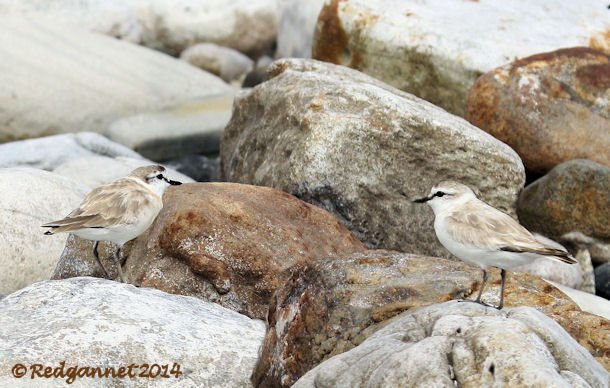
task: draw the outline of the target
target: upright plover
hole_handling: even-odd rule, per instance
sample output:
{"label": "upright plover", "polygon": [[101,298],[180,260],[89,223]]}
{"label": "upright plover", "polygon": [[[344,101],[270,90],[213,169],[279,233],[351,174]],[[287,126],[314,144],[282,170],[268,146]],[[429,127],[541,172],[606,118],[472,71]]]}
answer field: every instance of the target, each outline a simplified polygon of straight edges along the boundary
{"label": "upright plover", "polygon": [[170,180],[164,176],[165,167],[157,165],[136,168],[128,176],[96,188],[87,195],[77,209],[71,212],[66,218],[42,225],[51,229],[44,233],[48,235],[64,232],[70,232],[81,238],[95,241],[93,248],[93,254],[105,274],[109,277],[99,258],[98,249],[99,241],[109,241],[116,244],[117,248],[113,256],[116,264],[121,282],[125,282],[121,266],[120,257],[121,249],[126,242],[135,238],[145,231],[152,223],[163,207],[162,196],[166,188],[170,185],[180,185],[181,182]]}
{"label": "upright plover", "polygon": [[546,257],[570,264],[577,263],[567,251],[547,245],[539,241],[526,229],[508,215],[478,199],[470,188],[457,182],[445,181],[432,188],[429,196],[412,201],[419,203],[429,203],[435,214],[434,228],[438,239],[447,250],[463,261],[481,267],[483,271],[483,281],[475,302],[487,305],[480,300],[488,276],[487,267],[500,267],[502,277],[500,303],[496,308],[501,309],[504,303],[504,293],[506,277],[506,270]]}

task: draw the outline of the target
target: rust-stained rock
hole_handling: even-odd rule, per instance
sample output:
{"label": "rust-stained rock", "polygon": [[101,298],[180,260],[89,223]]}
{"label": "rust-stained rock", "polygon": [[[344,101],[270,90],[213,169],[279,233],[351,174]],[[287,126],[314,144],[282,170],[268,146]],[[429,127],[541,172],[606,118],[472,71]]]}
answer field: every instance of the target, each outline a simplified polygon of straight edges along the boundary
{"label": "rust-stained rock", "polygon": [[610,168],[588,160],[574,160],[558,165],[547,174],[526,187],[520,196],[517,209],[520,222],[529,229],[553,238],[558,238],[572,232],[579,232],[587,236],[609,242],[610,238]]}
{"label": "rust-stained rock", "polygon": [[478,79],[470,92],[465,118],[470,122],[511,146],[521,157],[526,169],[537,172],[545,172],[562,162],[578,158],[589,159],[610,167],[610,74],[610,56],[589,48],[578,47],[530,56],[493,70]]}
{"label": "rust-stained rock", "polygon": [[[285,281],[282,271],[299,262],[309,262],[319,258],[365,250],[364,246],[330,214],[323,210],[299,200],[289,194],[269,188],[227,183],[182,184],[166,191],[164,198],[164,208],[149,230],[135,240],[125,262],[124,271],[128,282],[144,287],[151,287],[175,294],[188,295],[215,302],[251,317],[265,318],[270,298],[275,289]],[[91,244],[79,242],[74,237],[73,244],[64,251],[63,258],[84,257],[93,264],[84,268],[97,268],[90,252]],[[64,273],[62,277],[81,276],[88,273]]]}
{"label": "rust-stained rock", "polygon": [[[407,1],[403,0],[328,0],[320,12],[315,30],[312,50],[313,58],[355,68],[400,89],[427,100],[459,116],[463,116],[469,89],[479,76],[516,58],[521,58],[560,47],[589,46],[610,52],[610,26],[607,3],[602,0],[592,0],[584,6],[578,2],[570,2],[513,0],[509,2],[487,1],[454,1],[449,3],[430,0]],[[309,37],[307,31],[301,34],[301,41],[307,41]]]}
{"label": "rust-stained rock", "polygon": [[[481,270],[463,263],[444,259],[377,250],[317,261],[308,265],[295,266],[285,285],[276,291],[270,308],[268,322],[269,326],[259,361],[253,376],[253,382],[259,387],[289,386],[309,370],[324,360],[353,348],[386,324],[387,320],[402,312],[418,307],[466,297],[472,299],[476,294],[482,277]],[[559,323],[606,367],[610,368],[610,322],[600,317],[580,311],[576,304],[557,289],[539,278],[528,274],[509,273],[505,298],[506,307],[531,306],[545,313]],[[500,289],[499,271],[493,270],[483,296],[487,302],[497,303]]]}

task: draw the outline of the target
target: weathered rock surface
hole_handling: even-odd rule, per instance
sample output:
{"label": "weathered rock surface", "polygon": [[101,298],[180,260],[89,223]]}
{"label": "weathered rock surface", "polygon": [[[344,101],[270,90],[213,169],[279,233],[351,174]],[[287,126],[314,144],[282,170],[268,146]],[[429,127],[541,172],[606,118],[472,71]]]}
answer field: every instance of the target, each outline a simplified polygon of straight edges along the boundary
{"label": "weathered rock surface", "polygon": [[551,284],[559,289],[577,304],[581,310],[597,315],[610,321],[610,301],[589,293],[567,287],[552,281],[547,281]]}
{"label": "weathered rock surface", "polygon": [[111,141],[99,134],[90,132],[77,132],[79,133],[57,135],[0,144],[0,168],[7,167],[31,167],[50,171],[65,163],[78,159],[97,156],[116,157],[141,158],[139,154],[120,144]]}
{"label": "weathered rock surface", "polygon": [[100,32],[118,38],[123,39],[176,55],[194,43],[210,42],[229,47],[256,56],[270,51],[276,38],[278,13],[277,8],[277,0],[237,0],[228,2],[223,0],[110,0],[106,1],[88,0],[73,1],[69,0],[21,0],[0,4],[0,16],[9,17],[24,17],[34,20],[47,19],[58,25],[64,25],[90,31]]}
{"label": "weathered rock surface", "polygon": [[2,235],[0,242],[0,293],[10,293],[37,281],[49,279],[56,265],[66,241],[67,235],[45,236],[40,225],[63,217],[79,204],[84,195],[89,191],[87,187],[62,176],[41,170],[29,168],[0,168],[0,228]]}
{"label": "weathered rock surface", "polygon": [[249,70],[253,69],[254,63],[250,58],[236,50],[211,43],[200,43],[186,49],[180,54],[180,58],[188,63],[218,76],[228,83],[242,79]]}
{"label": "weathered rock surface", "polygon": [[28,365],[39,363],[56,368],[64,360],[66,371],[70,366],[115,367],[146,363],[169,364],[170,371],[174,363],[179,364],[182,375],[178,377],[147,379],[77,378],[73,386],[143,386],[205,386],[250,387],[249,376],[256,360],[265,329],[264,322],[251,319],[217,305],[192,298],[167,294],[156,290],[140,288],[113,282],[89,278],[77,278],[68,280],[40,282],[10,295],[0,301],[0,386],[11,386],[23,382],[40,386],[44,384],[63,387],[67,379],[47,379],[29,380],[29,375],[18,381],[11,374],[11,369],[16,362]]}
{"label": "weathered rock surface", "polygon": [[518,201],[517,212],[521,223],[529,229],[553,238],[558,238],[568,233],[577,231],[589,236],[607,241],[610,240],[610,194],[610,168],[588,160],[573,160],[561,164],[554,168],[548,174],[527,186],[520,196]]}
{"label": "weathered rock surface", "polygon": [[144,113],[122,118],[110,124],[106,133],[109,138],[136,151],[145,157],[157,161],[163,161],[190,154],[205,153],[218,153],[220,137],[231,116],[234,92],[230,91],[224,94],[182,104],[163,111]]}
{"label": "weathered rock surface", "polygon": [[414,386],[505,386],[516,387],[549,386],[607,387],[610,382],[610,374],[581,346],[556,323],[536,309],[522,307],[500,311],[469,303],[448,302],[404,313],[370,337],[359,346],[347,352],[329,359],[308,373],[295,384],[295,388],[313,387]]}
{"label": "weathered rock surface", "polygon": [[[168,189],[164,196],[164,208],[149,230],[136,239],[130,247],[126,247],[124,271],[128,281],[139,286],[157,288],[170,293],[193,296],[219,304],[252,317],[265,318],[272,293],[286,280],[282,272],[294,264],[364,250],[364,246],[332,216],[323,210],[299,200],[285,193],[269,188],[227,183],[184,184]],[[99,270],[91,252],[92,243],[72,237],[67,244],[55,275],[59,277],[83,276]]]}
{"label": "weathered rock surface", "polygon": [[[24,18],[5,17],[0,25],[0,47],[3,47],[0,68],[0,83],[4,86],[0,91],[0,142],[61,133],[86,131],[103,132],[109,124],[119,118],[143,112],[156,111],[182,103],[228,92],[231,88],[218,78],[171,57],[145,48],[105,36],[47,22],[38,21],[34,22]],[[44,57],[44,67],[40,62]]]}
{"label": "weathered rock surface", "polygon": [[469,185],[487,202],[513,214],[516,197],[524,182],[524,171],[520,159],[512,149],[470,124],[416,97],[402,92],[357,71],[319,61],[296,59],[275,61],[269,71],[270,80],[237,97],[234,112],[221,141],[221,172],[228,181],[275,187],[332,212],[368,246],[421,254],[448,255],[436,238],[432,225],[433,213],[428,207],[411,203],[412,199],[426,195],[434,184],[446,179],[457,180]]}
{"label": "weathered rock surface", "polygon": [[[154,162],[144,159],[138,159],[122,157],[112,158],[101,156],[90,156],[71,160],[56,167],[53,172],[67,177],[75,181],[86,185],[91,188],[95,188],[103,184],[108,183],[126,176],[132,171],[138,167],[155,164]],[[193,182],[193,179],[168,167],[165,174],[169,178],[184,183]]]}
{"label": "weathered rock surface", "polygon": [[610,263],[606,263],[595,268],[595,282],[597,296],[598,295],[609,300],[610,300]]}
{"label": "weathered rock surface", "polygon": [[579,158],[593,160],[610,168],[610,79],[610,56],[590,48],[571,48],[530,56],[492,70],[477,80],[470,92],[465,116],[468,121],[506,143],[517,151],[527,169],[536,172],[546,172],[562,162]]}
{"label": "weathered rock surface", "polygon": [[610,49],[610,24],[606,2],[599,0],[590,1],[586,7],[576,2],[547,0],[534,3],[525,0],[506,2],[483,2],[467,1],[446,3],[427,0],[415,2],[396,0],[369,1],[365,0],[333,0],[327,2],[320,14],[313,45],[313,58],[353,67],[400,89],[414,94],[461,116],[464,112],[469,89],[479,76],[514,59],[569,46],[588,46]]}
{"label": "weathered rock surface", "polygon": [[280,11],[277,42],[276,58],[311,58],[314,33],[318,16],[326,0],[310,0],[306,1],[296,0],[280,0]]}
{"label": "weathered rock surface", "polygon": [[[472,299],[476,296],[482,277],[481,270],[462,263],[444,259],[384,251],[369,251],[294,267],[284,286],[278,289],[273,298],[268,317],[268,329],[260,358],[252,381],[258,386],[289,386],[309,370],[324,360],[357,346],[373,333],[385,325],[390,318],[404,311],[427,305],[465,297]],[[610,369],[610,351],[610,322],[601,317],[581,312],[575,303],[558,290],[539,278],[527,274],[509,273],[505,298],[507,306],[532,306],[548,315],[560,324],[604,365]],[[500,290],[500,272],[493,270],[482,300],[497,304]]]}

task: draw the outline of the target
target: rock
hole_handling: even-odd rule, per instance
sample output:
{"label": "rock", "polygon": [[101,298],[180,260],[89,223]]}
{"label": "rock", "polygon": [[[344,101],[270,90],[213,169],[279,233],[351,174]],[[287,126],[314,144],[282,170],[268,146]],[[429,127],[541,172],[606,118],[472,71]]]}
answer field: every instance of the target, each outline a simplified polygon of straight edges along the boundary
{"label": "rock", "polygon": [[[90,156],[71,160],[56,167],[53,171],[58,174],[65,176],[73,180],[86,185],[91,188],[95,188],[99,186],[113,181],[126,176],[138,167],[154,164],[154,162],[144,159],[137,159],[121,157],[112,158],[101,156]],[[170,168],[166,170],[166,176],[171,179],[179,181],[183,183],[193,182],[193,179],[185,175]]]}
{"label": "rock", "polygon": [[448,302],[404,313],[370,337],[355,349],[329,359],[308,373],[295,384],[295,388],[314,387],[361,386],[506,386],[515,387],[552,386],[607,387],[610,382],[610,374],[581,346],[556,323],[535,309],[524,307],[500,311],[473,304]]}
{"label": "rock", "polygon": [[365,0],[329,0],[320,13],[313,42],[313,58],[352,67],[396,87],[425,99],[461,117],[465,110],[468,91],[479,76],[511,60],[562,47],[581,46],[610,47],[610,25],[606,1],[593,0],[584,7],[577,2],[548,0],[534,3],[526,0],[506,2],[479,2],[465,1],[449,3],[427,0],[412,2],[400,0],[382,0],[373,2]]}
{"label": "rock", "polygon": [[569,48],[527,57],[490,71],[477,80],[470,92],[465,116],[468,121],[511,146],[521,157],[528,171],[543,173],[563,162],[577,158],[590,159],[610,168],[610,155],[607,151],[610,147],[610,56],[590,48]]}
{"label": "rock", "polygon": [[33,139],[0,144],[0,168],[26,166],[51,171],[60,165],[76,159],[95,156],[142,158],[139,154],[126,147],[109,140],[105,137],[96,133],[85,132],[49,136]]}
{"label": "rock", "polygon": [[181,173],[186,175],[199,182],[213,182],[219,180],[219,164],[218,157],[210,158],[200,155],[189,155],[179,159],[166,162],[165,165]]}
{"label": "rock", "polygon": [[145,157],[157,161],[163,161],[180,157],[188,154],[205,153],[218,153],[219,147],[219,140],[226,125],[230,119],[233,100],[233,92],[231,92],[197,101],[186,103],[165,111],[140,114],[122,118],[114,122],[109,126],[107,134],[110,139],[133,149]]}
{"label": "rock", "polygon": [[228,2],[221,0],[144,0],[112,0],[103,2],[92,0],[54,0],[53,2],[36,0],[24,0],[0,5],[0,17],[24,17],[33,20],[51,20],[54,24],[103,33],[166,52],[172,55],[177,55],[188,47],[200,42],[209,42],[232,48],[256,57],[271,50],[276,38],[278,20],[277,0],[239,0]]}
{"label": "rock", "polygon": [[607,242],[587,236],[580,232],[570,232],[561,236],[560,240],[564,245],[571,246],[573,250],[586,251],[590,255],[592,263],[599,264],[610,262],[610,242]]}
{"label": "rock", "polygon": [[[249,375],[255,363],[265,328],[264,322],[250,319],[217,305],[188,297],[171,295],[152,289],[139,289],[129,285],[89,278],[77,278],[68,280],[40,282],[10,295],[0,302],[0,386],[15,386],[17,380],[8,372],[17,361],[27,366],[38,363],[55,368],[65,361],[65,371],[73,365],[108,368],[128,367],[130,363],[168,365],[170,370],[179,363],[181,376],[172,375],[167,379],[145,379],[77,378],[74,386],[94,386],[113,387],[123,383],[127,386],[164,382],[174,386],[217,386],[250,387]],[[40,379],[35,384],[65,385],[67,378]],[[139,367],[133,371],[141,372]]]}
{"label": "rock", "polygon": [[319,14],[326,0],[311,0],[307,1],[293,0],[281,0],[277,42],[276,58],[288,58],[292,57],[301,58],[311,58],[312,52],[313,36]]}
{"label": "rock", "polygon": [[522,224],[529,229],[553,238],[557,238],[570,232],[577,231],[589,236],[607,241],[610,240],[610,195],[610,168],[588,160],[572,160],[561,164],[552,169],[548,174],[529,185],[520,195],[517,206],[517,213]]}
{"label": "rock", "polygon": [[[0,83],[4,86],[0,92],[0,104],[4,108],[0,112],[0,142],[16,140],[60,133],[86,131],[103,132],[109,124],[119,118],[145,112],[156,111],[190,101],[229,92],[231,88],[217,77],[195,68],[183,62],[151,50],[104,36],[68,27],[38,21],[34,22],[19,18],[5,17],[0,25],[0,46],[4,47],[0,77]],[[40,65],[43,57],[45,66]]]}
{"label": "rock", "polygon": [[578,305],[580,309],[589,313],[597,315],[610,321],[610,301],[607,300],[593,294],[570,288],[548,280],[548,282],[559,289],[574,301]]}
{"label": "rock", "polygon": [[78,205],[87,192],[88,188],[67,178],[45,171],[29,168],[0,168],[0,228],[3,232],[0,242],[0,293],[10,293],[37,281],[48,279],[52,274],[66,241],[67,235],[45,236],[40,225],[63,217]]}
{"label": "rock", "polygon": [[606,263],[595,268],[594,274],[595,272],[595,278],[596,294],[602,297],[610,300],[610,263]]}
{"label": "rock", "polygon": [[263,56],[257,60],[257,63],[252,71],[248,72],[241,86],[243,88],[251,88],[265,81],[266,79],[266,73],[268,68],[274,60],[267,56]]}
{"label": "rock", "polygon": [[43,0],[22,0],[18,1],[3,2],[0,5],[0,14],[3,18],[19,16],[34,20],[46,20],[54,23],[104,34],[134,43],[139,43],[142,38],[142,28],[130,6],[124,0],[107,0],[103,1],[91,0],[80,0],[76,1],[62,0],[47,1]]}
{"label": "rock", "polygon": [[402,92],[354,70],[318,61],[298,59],[277,60],[269,69],[269,81],[236,97],[233,115],[221,139],[221,175],[228,181],[275,187],[332,212],[368,246],[431,255],[448,255],[437,240],[432,226],[434,213],[427,207],[414,204],[410,200],[426,195],[433,185],[445,179],[458,180],[473,187],[485,201],[512,214],[516,197],[524,182],[524,170],[519,158],[509,147],[463,120],[411,95]]}
{"label": "rock", "polygon": [[[482,277],[481,270],[457,261],[385,251],[368,251],[315,262],[294,267],[284,285],[276,291],[269,308],[268,328],[261,354],[253,376],[253,382],[258,386],[290,386],[309,370],[324,360],[360,345],[365,339],[385,325],[394,315],[420,307],[455,299],[475,299]],[[507,280],[505,302],[509,306],[532,306],[553,318],[594,355],[606,367],[610,367],[610,342],[606,341],[610,333],[610,324],[603,318],[581,312],[575,303],[554,287],[535,276],[510,272]],[[500,271],[493,270],[482,300],[497,304],[500,290]]]}
{"label": "rock", "polygon": [[[204,184],[187,184],[168,189],[164,196],[164,208],[149,230],[138,237],[124,253],[126,259],[124,270],[127,281],[142,287],[151,287],[175,294],[188,295],[214,302],[252,317],[266,318],[269,301],[275,289],[284,283],[283,271],[298,262],[310,262],[322,257],[334,256],[365,250],[364,246],[356,239],[333,217],[323,210],[303,202],[285,193],[268,188],[226,183],[208,183]],[[99,268],[91,253],[92,244],[74,237],[68,240],[54,278],[88,275]]]}
{"label": "rock", "polygon": [[240,80],[247,72],[253,68],[254,62],[248,57],[236,50],[211,43],[200,43],[186,49],[180,54],[180,58],[188,63],[218,76],[228,83],[235,80]]}

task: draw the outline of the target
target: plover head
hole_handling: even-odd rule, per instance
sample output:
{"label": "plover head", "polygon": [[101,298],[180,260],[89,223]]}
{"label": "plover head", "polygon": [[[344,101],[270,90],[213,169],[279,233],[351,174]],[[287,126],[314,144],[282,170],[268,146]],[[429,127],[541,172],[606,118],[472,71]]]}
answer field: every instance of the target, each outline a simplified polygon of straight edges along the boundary
{"label": "plover head", "polygon": [[165,167],[158,165],[148,166],[140,167],[134,170],[130,173],[130,177],[133,177],[141,180],[152,187],[155,191],[162,195],[165,189],[171,185],[178,185],[182,184],[181,182],[168,179],[165,175],[166,170]]}
{"label": "plover head", "polygon": [[476,196],[472,190],[467,186],[457,182],[451,181],[444,181],[432,187],[429,196],[414,200],[415,203],[428,203],[432,208],[435,214],[441,212],[446,209],[454,207],[462,203],[472,199],[476,199]]}

